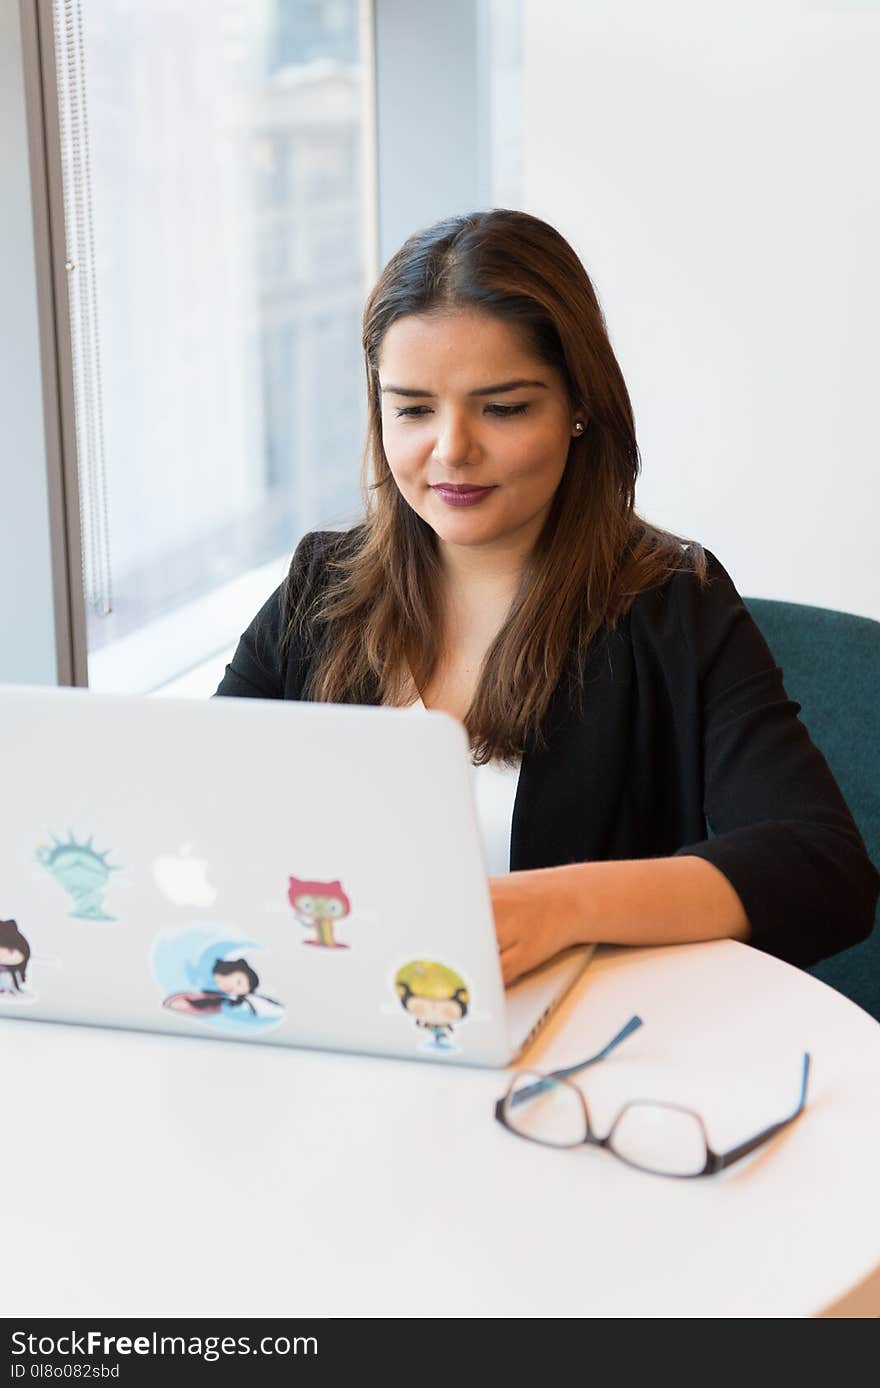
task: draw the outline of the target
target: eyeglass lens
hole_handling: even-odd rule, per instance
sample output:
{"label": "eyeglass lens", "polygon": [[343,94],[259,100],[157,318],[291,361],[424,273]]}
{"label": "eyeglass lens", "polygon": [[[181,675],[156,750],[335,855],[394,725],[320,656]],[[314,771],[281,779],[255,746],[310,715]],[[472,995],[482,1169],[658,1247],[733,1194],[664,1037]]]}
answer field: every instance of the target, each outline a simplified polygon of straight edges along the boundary
{"label": "eyeglass lens", "polygon": [[549,1145],[564,1147],[578,1145],[586,1139],[587,1131],[584,1109],[579,1092],[570,1084],[533,1073],[521,1072],[515,1080],[506,1101],[505,1114],[508,1124],[518,1134]]}
{"label": "eyeglass lens", "polygon": [[[608,1140],[608,1147],[624,1160],[643,1169],[667,1175],[696,1175],[703,1171],[707,1158],[704,1130],[697,1116],[688,1111],[660,1104],[635,1102],[626,1106],[616,1120]],[[516,1079],[505,1104],[505,1117],[509,1126],[520,1135],[552,1146],[567,1147],[583,1144],[588,1136],[584,1106],[578,1090],[568,1082],[523,1072]]]}

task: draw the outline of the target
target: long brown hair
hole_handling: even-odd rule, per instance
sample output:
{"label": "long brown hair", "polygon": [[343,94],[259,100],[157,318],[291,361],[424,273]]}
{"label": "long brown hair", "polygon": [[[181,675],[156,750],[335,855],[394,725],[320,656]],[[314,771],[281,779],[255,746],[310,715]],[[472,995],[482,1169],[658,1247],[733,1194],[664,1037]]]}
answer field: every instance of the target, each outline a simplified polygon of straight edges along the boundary
{"label": "long brown hair", "polygon": [[536,357],[561,373],[574,408],[586,416],[586,431],[572,442],[562,479],[506,620],[487,653],[474,698],[464,720],[475,762],[515,759],[542,740],[541,725],[561,676],[571,670],[581,688],[587,652],[600,627],[613,628],[644,589],[655,586],[683,567],[692,567],[703,582],[706,562],[702,549],[643,522],[634,511],[634,491],[640,463],[631,404],[591,281],[572,247],[550,225],[524,212],[496,209],[447,219],[412,235],[386,265],[364,308],[363,337],[368,397],[368,426],[363,475],[365,518],[328,564],[328,581],[316,598],[291,604],[283,645],[317,621],[326,631],[303,693],[307,699],[341,703],[366,702],[368,689],[381,703],[401,703],[408,685],[407,666],[418,688],[426,688],[439,658],[440,566],[435,532],[404,500],[393,479],[383,446],[378,361],[384,335],[403,316],[469,309],[483,311],[515,327]]}

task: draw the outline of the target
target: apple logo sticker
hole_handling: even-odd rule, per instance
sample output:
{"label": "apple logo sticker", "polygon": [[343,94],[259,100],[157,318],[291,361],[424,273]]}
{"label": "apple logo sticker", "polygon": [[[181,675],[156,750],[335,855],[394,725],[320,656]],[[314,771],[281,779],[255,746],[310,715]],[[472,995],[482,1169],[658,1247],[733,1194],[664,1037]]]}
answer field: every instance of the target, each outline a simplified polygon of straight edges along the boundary
{"label": "apple logo sticker", "polygon": [[192,844],[184,843],[177,854],[167,854],[157,857],[153,863],[153,876],[157,886],[164,896],[173,904],[181,906],[210,907],[217,897],[217,889],[207,881],[207,860],[192,855]]}

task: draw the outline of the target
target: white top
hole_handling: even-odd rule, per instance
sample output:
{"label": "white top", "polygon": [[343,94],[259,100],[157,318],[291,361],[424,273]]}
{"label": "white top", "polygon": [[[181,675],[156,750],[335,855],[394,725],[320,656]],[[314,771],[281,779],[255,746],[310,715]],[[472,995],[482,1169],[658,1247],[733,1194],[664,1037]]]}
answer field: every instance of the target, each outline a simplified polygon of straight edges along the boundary
{"label": "white top", "polygon": [[521,763],[509,766],[493,761],[484,765],[472,767],[476,806],[486,858],[488,876],[505,875],[509,871],[512,819]]}
{"label": "white top", "polygon": [[[472,766],[476,808],[485,853],[488,877],[503,875],[509,872],[512,819],[521,761],[512,766],[493,761],[480,766]],[[420,696],[411,708],[427,709]]]}

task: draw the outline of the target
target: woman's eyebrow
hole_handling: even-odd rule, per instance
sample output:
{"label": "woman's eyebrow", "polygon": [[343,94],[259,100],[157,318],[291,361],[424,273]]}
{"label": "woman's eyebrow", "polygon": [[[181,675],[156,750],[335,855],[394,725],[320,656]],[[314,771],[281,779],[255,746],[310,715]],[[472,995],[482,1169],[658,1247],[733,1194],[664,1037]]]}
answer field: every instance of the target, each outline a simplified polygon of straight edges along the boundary
{"label": "woman's eyebrow", "polygon": [[[499,394],[525,388],[549,388],[546,383],[538,380],[517,379],[499,384],[492,385],[469,392],[469,396],[481,396]],[[434,398],[431,392],[425,390],[390,386],[381,387],[381,393],[390,393],[402,396],[416,398]]]}

